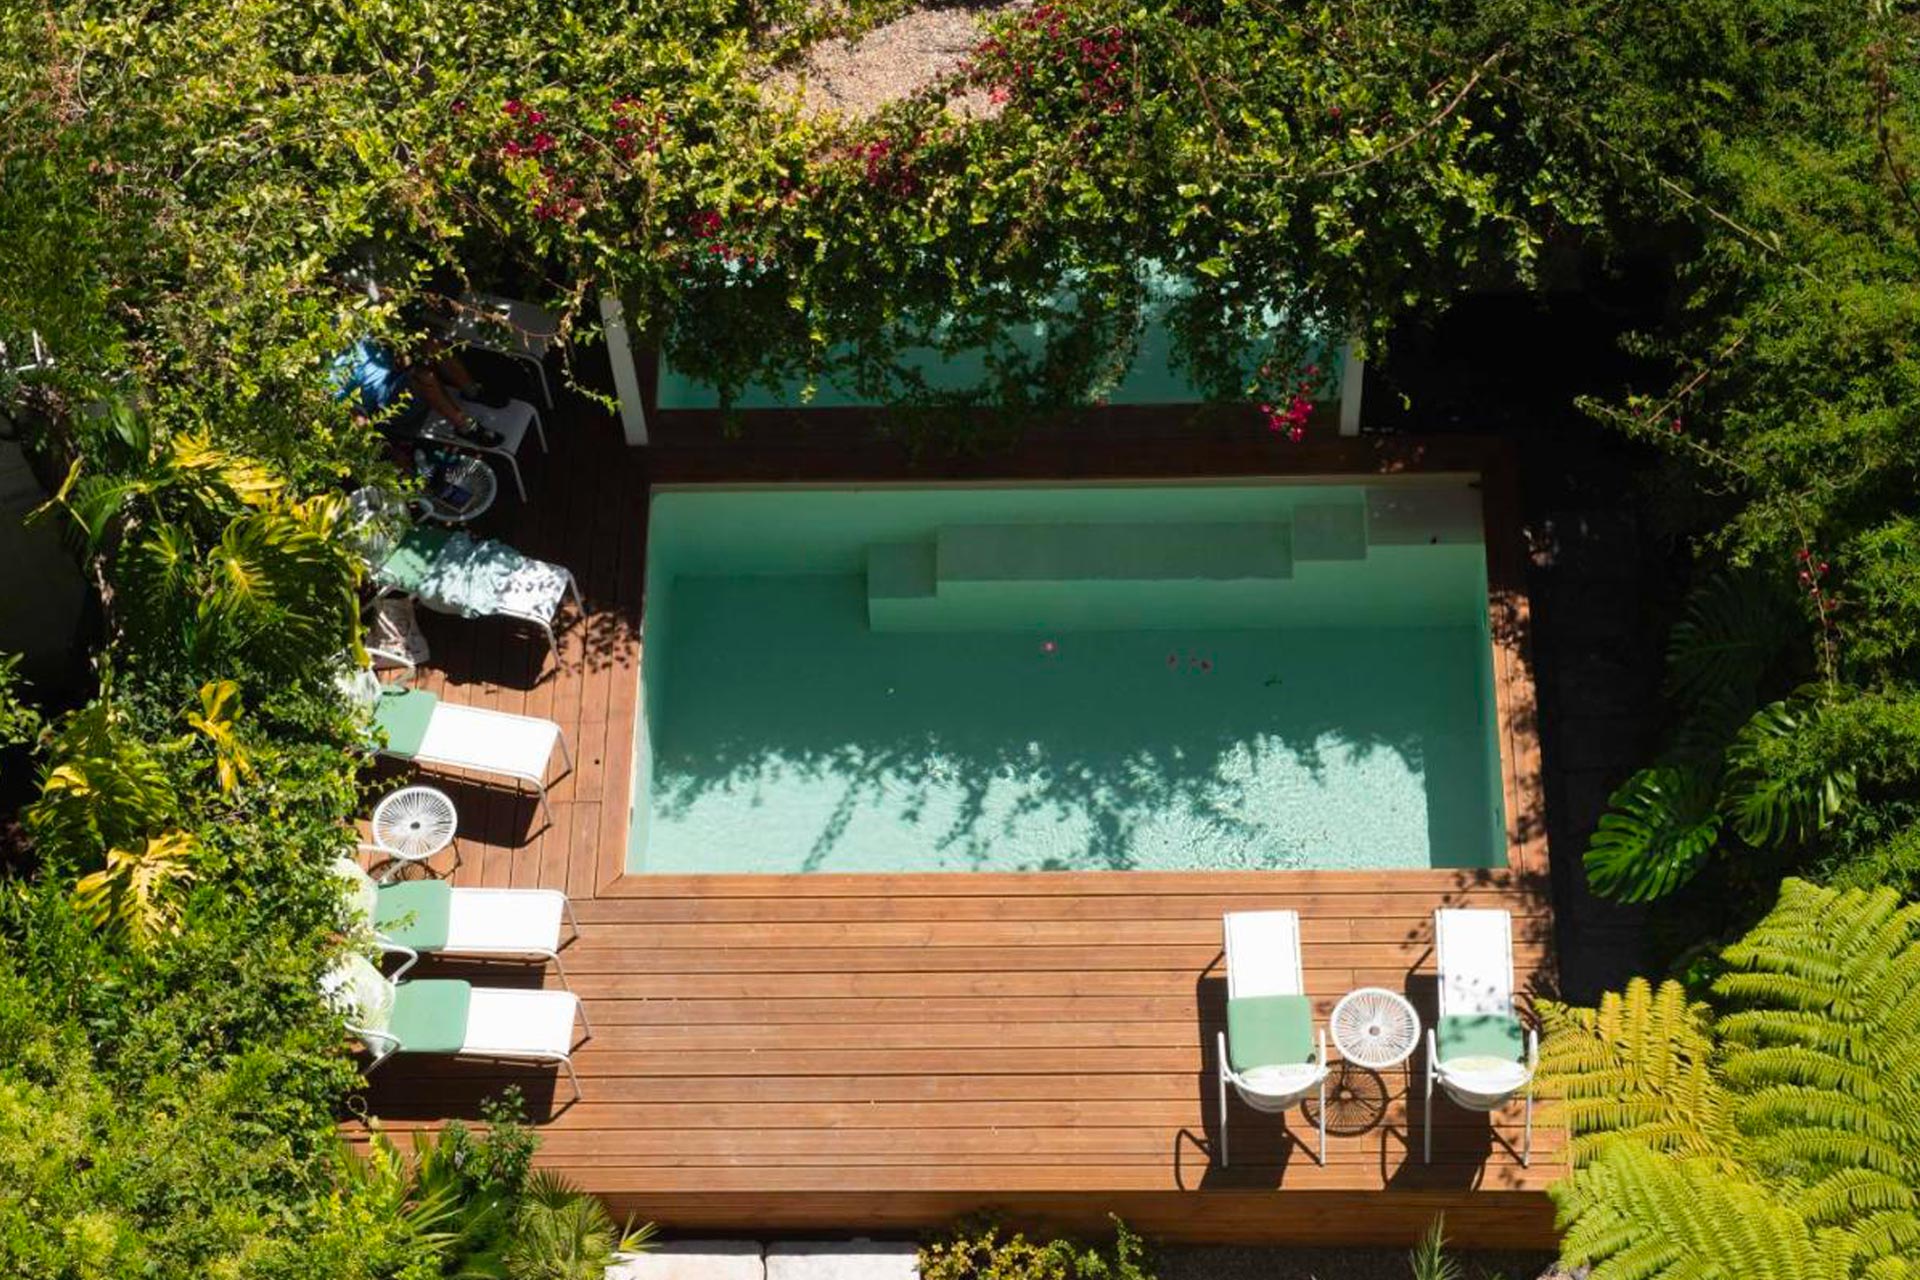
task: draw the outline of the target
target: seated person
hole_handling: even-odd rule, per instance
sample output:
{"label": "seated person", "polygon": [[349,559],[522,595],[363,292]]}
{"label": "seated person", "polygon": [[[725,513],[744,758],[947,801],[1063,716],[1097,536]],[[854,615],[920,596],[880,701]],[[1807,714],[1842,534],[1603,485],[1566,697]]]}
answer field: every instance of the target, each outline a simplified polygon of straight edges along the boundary
{"label": "seated person", "polygon": [[382,428],[400,434],[412,434],[433,411],[443,417],[463,441],[485,447],[499,445],[501,434],[475,422],[455,396],[483,404],[493,403],[457,358],[447,354],[407,365],[398,360],[390,348],[368,336],[334,360],[333,373],[339,399],[355,398],[355,414],[380,421]]}

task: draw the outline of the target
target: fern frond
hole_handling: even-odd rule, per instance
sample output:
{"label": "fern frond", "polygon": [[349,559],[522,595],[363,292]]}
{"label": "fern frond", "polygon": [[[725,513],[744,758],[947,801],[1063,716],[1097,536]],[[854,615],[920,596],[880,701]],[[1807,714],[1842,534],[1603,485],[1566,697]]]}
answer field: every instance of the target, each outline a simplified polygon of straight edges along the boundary
{"label": "fern frond", "polygon": [[1896,1177],[1870,1169],[1844,1168],[1835,1171],[1797,1193],[1792,1200],[1793,1207],[1809,1221],[1818,1225],[1845,1225],[1867,1220],[1867,1215],[1885,1212],[1912,1215],[1917,1206],[1914,1189]]}
{"label": "fern frond", "polygon": [[1712,1048],[1705,1005],[1689,1000],[1679,983],[1665,982],[1657,990],[1643,979],[1634,979],[1623,993],[1607,993],[1597,1009],[1578,1009],[1542,1001],[1539,1007],[1546,1034],[1542,1045],[1539,1077],[1543,1090],[1552,1096],[1574,1135],[1576,1161],[1594,1156],[1606,1137],[1629,1135],[1655,1149],[1727,1160],[1734,1140],[1721,1088],[1711,1069]]}
{"label": "fern frond", "polygon": [[1651,1152],[1629,1143],[1610,1143],[1595,1161],[1553,1189],[1563,1230],[1562,1261],[1570,1266],[1592,1264],[1591,1280],[1841,1280],[1847,1274],[1848,1252],[1816,1232],[1797,1212],[1774,1201],[1762,1188],[1704,1163]]}
{"label": "fern frond", "polygon": [[1872,1097],[1879,1091],[1874,1069],[1844,1059],[1830,1052],[1824,1052],[1795,1044],[1749,1050],[1728,1054],[1720,1067],[1722,1080],[1732,1088],[1758,1093],[1783,1085],[1838,1094],[1856,1101]]}

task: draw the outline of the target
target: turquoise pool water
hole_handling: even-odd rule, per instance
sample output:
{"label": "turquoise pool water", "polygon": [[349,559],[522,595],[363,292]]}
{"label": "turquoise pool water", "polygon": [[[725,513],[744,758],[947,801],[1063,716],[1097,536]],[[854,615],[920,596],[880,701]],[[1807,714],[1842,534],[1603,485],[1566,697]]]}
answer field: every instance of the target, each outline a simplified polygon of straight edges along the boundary
{"label": "turquoise pool water", "polygon": [[629,867],[671,873],[1474,867],[1505,864],[1478,490],[1462,479],[1389,485],[1271,484],[1038,487],[659,489],[650,512],[642,699]]}
{"label": "turquoise pool water", "polygon": [[[1144,271],[1147,294],[1131,363],[1106,392],[1106,402],[1116,405],[1197,404],[1207,399],[1176,358],[1167,316],[1176,299],[1190,292],[1181,282],[1151,264]],[[830,377],[819,380],[810,399],[801,380],[757,382],[744,388],[733,404],[739,409],[871,407],[895,402],[897,396],[876,399]],[[986,381],[987,354],[978,348],[947,351],[924,345],[899,352],[902,363],[936,391],[969,391]],[[656,405],[661,410],[709,410],[720,406],[717,388],[677,368],[670,348],[661,353],[656,378]],[[1327,397],[1337,397],[1346,349],[1317,335],[1308,338],[1309,358],[1328,371],[1323,384]],[[1046,346],[1047,324],[1037,321],[1008,335],[1009,350],[1026,357],[1038,356]],[[1284,327],[1280,317],[1268,317],[1263,331],[1268,336]],[[1248,333],[1248,350],[1257,349],[1262,332]],[[1253,356],[1246,365],[1248,374],[1259,359]]]}

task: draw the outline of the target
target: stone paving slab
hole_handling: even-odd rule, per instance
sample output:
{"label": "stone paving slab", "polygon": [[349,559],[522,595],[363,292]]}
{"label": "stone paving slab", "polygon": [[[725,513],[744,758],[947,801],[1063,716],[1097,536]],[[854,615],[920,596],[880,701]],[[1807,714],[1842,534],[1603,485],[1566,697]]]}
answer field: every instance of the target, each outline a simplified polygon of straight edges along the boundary
{"label": "stone paving slab", "polygon": [[649,1250],[614,1264],[606,1271],[606,1280],[766,1280],[768,1271],[760,1242],[750,1240],[686,1240],[660,1243]]}
{"label": "stone paving slab", "polygon": [[854,1241],[850,1242],[784,1242],[769,1245],[766,1252],[766,1280],[918,1280],[918,1249],[913,1243]]}

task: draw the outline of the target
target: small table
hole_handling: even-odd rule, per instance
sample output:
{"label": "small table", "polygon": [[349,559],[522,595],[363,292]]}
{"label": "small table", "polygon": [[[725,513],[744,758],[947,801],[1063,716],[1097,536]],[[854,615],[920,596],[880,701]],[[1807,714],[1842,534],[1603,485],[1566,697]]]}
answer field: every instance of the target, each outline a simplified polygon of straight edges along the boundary
{"label": "small table", "polygon": [[[456,506],[441,493],[430,489],[421,495],[427,506],[427,518],[446,524],[466,524],[488,511],[497,497],[499,485],[497,474],[483,458],[470,455],[455,455],[441,467],[441,480],[448,486],[456,485],[467,490],[469,495],[464,505]],[[423,478],[430,480],[435,465],[421,458],[425,466],[416,466]]]}
{"label": "small table", "polygon": [[1419,1042],[1421,1026],[1416,1010],[1404,996],[1381,987],[1363,987],[1346,994],[1335,1006],[1329,1020],[1334,1043],[1345,1059],[1366,1069],[1379,1070],[1399,1065],[1412,1055]]}
{"label": "small table", "polygon": [[387,883],[399,868],[423,862],[453,843],[459,816],[451,798],[438,789],[426,786],[409,786],[388,794],[376,805],[371,818],[373,844],[392,855],[392,860],[381,876],[381,883]]}

